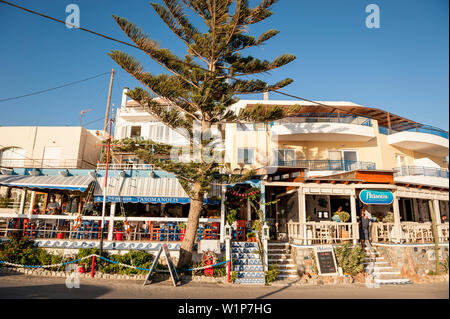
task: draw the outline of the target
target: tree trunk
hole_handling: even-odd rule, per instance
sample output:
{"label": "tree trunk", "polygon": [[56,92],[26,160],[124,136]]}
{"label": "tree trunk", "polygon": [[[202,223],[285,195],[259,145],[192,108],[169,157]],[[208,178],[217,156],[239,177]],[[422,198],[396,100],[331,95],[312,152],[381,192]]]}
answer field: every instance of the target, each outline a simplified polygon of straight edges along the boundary
{"label": "tree trunk", "polygon": [[[185,265],[190,265],[192,261],[193,249],[198,228],[200,215],[202,210],[203,202],[203,196],[196,196],[196,199],[191,198],[190,208],[188,217],[188,221],[186,227],[185,236],[182,242],[180,251],[180,255],[177,267],[181,267]],[[201,185],[195,185],[194,188],[199,187]]]}
{"label": "tree trunk", "polygon": [[430,215],[432,223],[432,231],[434,240],[435,248],[434,246],[436,260],[435,261],[435,274],[439,274],[440,263],[439,260],[439,236],[437,228],[435,212],[433,208],[433,204],[431,200],[428,200]]}

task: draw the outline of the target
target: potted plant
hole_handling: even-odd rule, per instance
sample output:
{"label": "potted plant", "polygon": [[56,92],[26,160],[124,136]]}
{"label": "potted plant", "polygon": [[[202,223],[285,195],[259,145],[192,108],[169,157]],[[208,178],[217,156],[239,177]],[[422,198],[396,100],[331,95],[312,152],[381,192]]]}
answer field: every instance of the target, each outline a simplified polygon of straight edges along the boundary
{"label": "potted plant", "polygon": [[123,237],[123,222],[121,221],[115,221],[114,224],[114,228],[115,238],[117,241],[121,241]]}
{"label": "potted plant", "polygon": [[184,222],[180,222],[178,225],[178,227],[180,230],[180,241],[183,241],[184,240],[185,232],[186,224]]}
{"label": "potted plant", "polygon": [[246,234],[247,238],[247,241],[252,242],[256,242],[256,234],[254,232],[250,232]]}
{"label": "potted plant", "polygon": [[[349,213],[344,211],[341,211],[336,213],[339,217],[340,221],[344,223],[348,221],[350,219],[350,215]],[[341,238],[349,238],[349,231],[343,228],[341,230]]]}

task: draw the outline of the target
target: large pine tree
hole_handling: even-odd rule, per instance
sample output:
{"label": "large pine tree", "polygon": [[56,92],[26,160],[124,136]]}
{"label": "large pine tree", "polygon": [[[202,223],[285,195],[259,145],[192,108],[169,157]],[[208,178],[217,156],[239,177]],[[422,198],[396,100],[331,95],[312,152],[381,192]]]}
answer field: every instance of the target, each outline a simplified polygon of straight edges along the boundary
{"label": "large pine tree", "polygon": [[[251,56],[245,56],[242,52],[246,49],[260,46],[280,32],[272,29],[256,37],[248,34],[249,26],[264,20],[272,15],[270,9],[277,0],[263,0],[254,8],[249,7],[248,0],[163,0],[164,4],[150,3],[153,8],[162,20],[170,29],[187,47],[187,55],[182,59],[167,49],[160,48],[158,44],[133,23],[122,17],[114,16],[115,21],[130,39],[154,61],[168,71],[163,74],[155,75],[145,71],[143,65],[127,53],[115,50],[110,52],[109,56],[128,73],[140,82],[142,86],[129,91],[127,95],[149,111],[154,117],[171,128],[177,130],[190,141],[190,160],[181,162],[173,159],[161,161],[161,157],[168,157],[175,150],[172,146],[148,140],[137,145],[132,141],[121,141],[122,149],[135,152],[138,156],[160,169],[173,173],[178,179],[190,198],[191,202],[185,236],[181,246],[179,266],[191,263],[194,242],[205,194],[209,191],[211,183],[225,177],[228,182],[247,179],[250,175],[236,176],[225,174],[229,165],[211,160],[209,156],[217,156],[213,149],[219,142],[208,133],[212,127],[218,127],[220,143],[224,138],[224,124],[232,122],[263,122],[278,119],[287,115],[293,109],[286,111],[277,106],[260,106],[250,110],[243,110],[236,114],[229,107],[238,101],[237,95],[259,93],[281,89],[294,81],[288,78],[272,85],[255,78],[256,75],[272,71],[293,61],[295,56],[288,54],[280,55],[272,61],[260,60]],[[207,31],[203,33],[187,19],[188,13],[198,16],[205,25]]]}

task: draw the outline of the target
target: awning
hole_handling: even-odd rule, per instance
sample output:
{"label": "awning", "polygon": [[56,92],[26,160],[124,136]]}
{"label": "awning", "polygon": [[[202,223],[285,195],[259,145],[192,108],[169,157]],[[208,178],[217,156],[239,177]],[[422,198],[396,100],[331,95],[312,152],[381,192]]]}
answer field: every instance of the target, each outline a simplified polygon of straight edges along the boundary
{"label": "awning", "polygon": [[36,188],[41,189],[53,189],[66,190],[79,191],[84,192],[95,179],[90,175],[84,176],[68,176],[66,177],[57,175],[59,176],[23,176],[12,179],[8,181],[1,181],[2,185],[13,187],[20,187],[34,189]]}
{"label": "awning", "polygon": [[8,183],[23,177],[24,176],[12,175],[0,175],[0,186],[7,186],[8,184]]}
{"label": "awning", "polygon": [[[109,177],[106,198],[106,202],[141,203],[189,203],[190,199],[176,178],[131,177]],[[95,202],[103,202],[104,177],[99,177],[96,186],[94,193],[94,198]]]}

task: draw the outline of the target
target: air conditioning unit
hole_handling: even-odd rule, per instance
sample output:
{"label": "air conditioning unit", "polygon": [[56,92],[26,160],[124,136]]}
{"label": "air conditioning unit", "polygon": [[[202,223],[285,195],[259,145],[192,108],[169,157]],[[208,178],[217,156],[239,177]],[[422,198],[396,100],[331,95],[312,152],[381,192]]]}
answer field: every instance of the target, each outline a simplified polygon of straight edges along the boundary
{"label": "air conditioning unit", "polygon": [[58,175],[65,177],[67,177],[69,173],[67,169],[65,170],[60,171],[59,170]]}
{"label": "air conditioning unit", "polygon": [[38,176],[40,175],[40,171],[39,169],[35,169],[31,171],[29,171],[29,174],[32,176]]}

